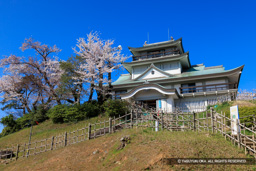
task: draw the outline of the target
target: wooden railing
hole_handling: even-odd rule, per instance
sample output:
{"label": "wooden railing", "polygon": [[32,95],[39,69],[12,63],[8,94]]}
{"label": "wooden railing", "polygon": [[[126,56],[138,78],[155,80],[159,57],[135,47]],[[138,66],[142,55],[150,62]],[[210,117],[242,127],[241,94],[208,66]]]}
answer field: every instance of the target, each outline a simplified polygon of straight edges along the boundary
{"label": "wooden railing", "polygon": [[197,113],[193,112],[178,112],[168,113],[165,111],[150,110],[152,111],[132,110],[128,113],[122,116],[111,118],[103,122],[99,122],[87,125],[82,128],[70,132],[66,132],[60,135],[51,137],[30,143],[31,144],[19,144],[10,148],[0,150],[0,163],[6,163],[17,160],[18,158],[27,157],[49,151],[65,147],[80,142],[92,139],[118,131],[124,128],[142,127],[151,128],[155,131],[163,131],[164,129],[172,131],[187,131],[191,130],[199,132],[203,132],[207,131],[213,134],[219,133],[225,137],[225,139],[231,140],[235,144],[244,148],[246,154],[248,153],[256,157],[256,131],[245,126],[245,123],[240,123],[239,119],[236,122],[238,128],[237,135],[231,133],[235,131],[231,123],[235,120],[232,120],[224,114],[215,112],[212,107],[204,112]]}
{"label": "wooden railing", "polygon": [[146,59],[159,57],[163,56],[170,55],[180,54],[180,51],[178,49],[174,49],[172,50],[160,52],[153,52],[149,54],[139,56],[135,56],[131,57],[133,58],[133,61],[141,60],[142,59]]}
{"label": "wooden railing", "polygon": [[[208,131],[213,133],[211,134],[216,134],[218,133],[223,136],[224,136],[226,140],[230,140],[234,145],[236,145],[241,148],[244,148],[245,154],[249,154],[255,157],[256,159],[256,131],[252,129],[245,126],[245,123],[240,123],[240,119],[234,120],[232,120],[223,113],[218,113],[213,110],[213,108],[211,108],[211,109],[197,115],[196,122],[196,126],[197,124],[196,130],[199,132]],[[234,128],[236,125],[237,129],[235,130]],[[231,125],[234,125],[233,128]],[[236,123],[232,124],[232,122]]]}
{"label": "wooden railing", "polygon": [[220,84],[213,84],[209,85],[195,86],[184,87],[180,87],[180,92],[181,94],[190,93],[204,92],[211,91],[225,90],[232,89],[237,89],[237,83],[222,83]]}

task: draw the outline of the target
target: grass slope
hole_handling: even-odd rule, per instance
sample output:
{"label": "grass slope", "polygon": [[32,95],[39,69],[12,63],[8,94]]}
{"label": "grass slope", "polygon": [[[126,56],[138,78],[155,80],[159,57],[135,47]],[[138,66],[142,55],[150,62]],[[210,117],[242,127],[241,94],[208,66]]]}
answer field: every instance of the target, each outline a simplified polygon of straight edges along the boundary
{"label": "grass slope", "polygon": [[[256,166],[236,165],[163,165],[160,160],[165,157],[172,158],[245,158],[244,152],[236,147],[219,135],[212,135],[206,132],[197,133],[195,132],[171,132],[167,131],[153,132],[149,129],[134,128],[124,130],[95,139],[68,146],[57,150],[51,151],[19,160],[5,165],[0,165],[0,170],[16,171],[21,170],[152,170],[233,170],[255,170]],[[131,143],[121,150],[116,150],[120,144],[120,138],[128,134],[131,138]]]}
{"label": "grass slope", "polygon": [[[76,130],[78,128],[83,128],[84,126],[88,126],[89,123],[93,123],[103,121],[109,119],[106,117],[95,117],[88,120],[81,121],[77,123],[71,123],[57,124],[53,124],[52,121],[48,120],[35,126],[33,126],[32,137],[31,141],[35,141],[47,138],[61,134],[64,134],[66,130],[67,132]],[[7,147],[15,146],[19,143],[20,144],[28,143],[30,131],[30,128],[26,128],[24,129],[9,135],[0,138],[0,149],[3,149]]]}
{"label": "grass slope", "polygon": [[[50,120],[46,121],[45,122],[33,127],[32,141],[35,141],[47,138],[51,138],[49,137],[54,136],[61,134],[65,134],[64,133],[66,130],[67,132],[76,130],[77,128],[81,128],[89,123],[100,122],[98,121],[108,120],[108,118],[106,117],[96,117],[88,120],[77,122],[79,123],[53,124]],[[0,138],[0,149],[3,149],[7,147],[16,146],[18,142],[20,144],[28,143],[30,128],[26,128],[24,129],[19,131],[15,133],[8,135],[4,137]],[[216,109],[218,113],[219,112],[223,111],[229,114],[229,107],[232,105],[239,105],[239,107],[251,107],[256,109],[256,101],[250,101],[252,102],[246,101],[236,101],[234,102],[230,102],[226,104],[218,104]],[[256,114],[256,113],[251,113],[249,109],[248,112],[250,114]]]}

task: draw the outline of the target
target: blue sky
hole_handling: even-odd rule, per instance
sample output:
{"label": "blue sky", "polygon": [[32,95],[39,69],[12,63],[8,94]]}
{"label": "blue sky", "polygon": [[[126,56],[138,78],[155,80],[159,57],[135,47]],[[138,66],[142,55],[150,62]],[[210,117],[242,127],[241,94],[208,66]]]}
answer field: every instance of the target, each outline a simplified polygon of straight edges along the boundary
{"label": "blue sky", "polygon": [[[254,52],[256,36],[256,13],[255,11],[256,1],[221,0],[205,1],[192,0],[183,1],[171,0],[165,1],[161,0],[155,1],[148,0],[144,1],[136,1],[132,0],[126,1],[112,1],[101,0],[95,1],[75,0],[71,1],[41,0],[0,0],[0,59],[5,55],[13,54],[22,56],[26,55],[18,49],[25,38],[33,37],[34,39],[46,44],[53,45],[55,44],[63,50],[57,55],[61,59],[66,60],[70,55],[74,54],[72,49],[76,44],[76,40],[80,37],[84,37],[91,31],[99,31],[102,39],[111,39],[115,40],[115,46],[122,45],[124,55],[131,55],[127,47],[137,47],[142,46],[147,39],[149,33],[149,43],[151,43],[168,40],[168,28],[171,35],[174,39],[183,38],[183,44],[185,51],[190,51],[190,56],[191,64],[196,64],[203,63],[207,66],[222,65],[227,69],[231,69],[245,64],[240,83],[240,89],[251,89],[256,88],[255,66],[256,56]],[[113,75],[113,79],[116,80],[120,72]],[[0,117],[5,116],[4,112],[0,111]]]}

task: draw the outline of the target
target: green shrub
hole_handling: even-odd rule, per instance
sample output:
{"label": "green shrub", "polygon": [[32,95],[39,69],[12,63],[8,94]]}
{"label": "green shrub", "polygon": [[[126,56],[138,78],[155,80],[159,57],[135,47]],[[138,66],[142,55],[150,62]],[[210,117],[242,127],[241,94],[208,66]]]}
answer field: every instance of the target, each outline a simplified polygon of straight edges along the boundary
{"label": "green shrub", "polygon": [[112,117],[118,117],[120,114],[120,116],[125,115],[125,112],[128,112],[128,107],[129,105],[127,101],[116,100],[112,100],[110,99],[106,101],[105,101],[103,105],[103,107],[107,116]]}
{"label": "green shrub", "polygon": [[77,107],[73,106],[69,106],[66,111],[63,119],[64,122],[75,122],[85,119],[86,115],[87,114],[80,111],[79,110]]}
{"label": "green shrub", "polygon": [[0,122],[0,123],[4,125],[5,127],[0,135],[0,137],[16,132],[18,130],[19,130],[17,123],[14,119],[14,116],[11,114],[7,116],[2,118]]}
{"label": "green shrub", "polygon": [[64,120],[66,113],[67,109],[68,111],[68,106],[66,105],[56,105],[47,112],[47,116],[54,122],[52,123],[63,123],[64,121]]}
{"label": "green shrub", "polygon": [[80,112],[85,113],[86,113],[86,118],[89,118],[98,116],[101,112],[101,106],[96,102],[98,101],[94,101],[90,102],[86,102],[83,104],[79,106],[78,107],[80,111]]}
{"label": "green shrub", "polygon": [[14,116],[11,114],[7,116],[2,118],[1,119],[0,124],[1,122],[4,126],[15,127],[16,125],[16,121],[14,120]]}
{"label": "green shrub", "polygon": [[48,108],[46,108],[42,105],[39,105],[36,110],[35,112],[35,110],[31,113],[33,116],[33,124],[35,124],[35,120],[36,121],[40,123],[50,118],[47,116],[47,114]]}
{"label": "green shrub", "polygon": [[83,111],[79,110],[79,107],[77,106],[59,105],[57,105],[51,109],[47,112],[47,116],[54,122],[52,123],[59,123],[76,122],[82,120],[86,118],[86,112],[81,112]]}
{"label": "green shrub", "polygon": [[248,127],[251,127],[252,126],[253,118],[254,117],[249,117],[243,118],[243,117],[247,116],[254,115],[256,116],[256,107],[254,106],[252,107],[239,107],[239,115],[241,119],[240,119],[241,123],[247,122],[251,122],[250,123],[246,123],[247,128]]}
{"label": "green shrub", "polygon": [[26,114],[16,120],[17,124],[20,130],[21,129],[22,129],[31,125],[31,116],[33,115],[29,114]]}

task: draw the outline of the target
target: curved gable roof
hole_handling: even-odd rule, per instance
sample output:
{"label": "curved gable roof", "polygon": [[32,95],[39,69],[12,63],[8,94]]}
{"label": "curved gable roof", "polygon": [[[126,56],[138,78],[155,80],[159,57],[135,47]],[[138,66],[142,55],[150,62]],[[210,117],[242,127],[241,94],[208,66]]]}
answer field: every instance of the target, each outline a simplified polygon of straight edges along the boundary
{"label": "curved gable roof", "polygon": [[158,68],[152,63],[149,68],[146,69],[141,75],[134,79],[132,79],[136,81],[141,78],[146,74],[152,69],[154,69],[159,72],[163,74],[164,76],[165,74],[167,78],[168,77],[172,76],[172,75],[166,72],[165,72]]}
{"label": "curved gable roof", "polygon": [[154,83],[156,84],[145,83],[143,84],[138,86],[134,88],[128,92],[123,94],[120,94],[121,98],[124,99],[129,98],[133,96],[140,91],[144,90],[153,89],[163,94],[170,95],[177,95],[175,96],[179,97],[179,95],[176,89],[175,88],[171,89],[164,88],[163,86],[159,86],[161,85]]}

